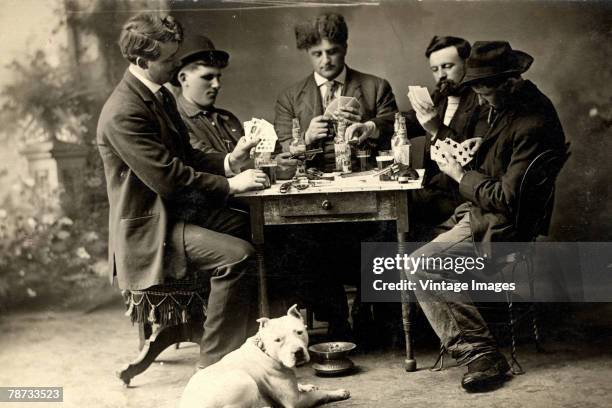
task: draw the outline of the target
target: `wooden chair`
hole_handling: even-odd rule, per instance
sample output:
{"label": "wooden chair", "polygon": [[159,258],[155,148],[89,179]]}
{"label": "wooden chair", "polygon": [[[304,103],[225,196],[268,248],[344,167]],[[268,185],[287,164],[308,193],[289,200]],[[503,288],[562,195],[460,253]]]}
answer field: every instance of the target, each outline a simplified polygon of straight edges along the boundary
{"label": "wooden chair", "polygon": [[[515,221],[515,228],[520,234],[518,240],[527,244],[520,249],[493,260],[495,270],[500,272],[503,281],[516,282],[516,272],[521,264],[525,265],[527,282],[529,287],[528,315],[532,316],[531,320],[535,346],[537,351],[542,351],[536,310],[533,260],[535,245],[533,245],[539,235],[547,235],[553,210],[556,178],[569,156],[569,143],[564,150],[546,150],[533,159],[522,178],[519,190],[518,203]],[[507,325],[510,331],[511,349],[511,367],[514,375],[522,374],[525,372],[516,358],[516,331],[518,320],[516,312],[513,292],[505,292],[508,315],[508,320],[502,324]],[[438,371],[443,368],[445,349],[441,346],[440,354],[431,370]],[[504,273],[505,269],[510,269],[510,277],[506,280]],[[441,367],[437,368],[439,362]]]}
{"label": "wooden chair", "polygon": [[123,291],[124,298],[127,306],[126,316],[131,317],[132,322],[139,325],[139,348],[140,352],[137,358],[116,374],[128,386],[133,377],[145,371],[153,362],[160,353],[170,346],[182,342],[193,342],[199,345],[203,334],[203,326],[206,315],[206,308],[210,287],[209,281],[202,282],[187,280],[176,280],[162,286],[154,286],[144,290]]}

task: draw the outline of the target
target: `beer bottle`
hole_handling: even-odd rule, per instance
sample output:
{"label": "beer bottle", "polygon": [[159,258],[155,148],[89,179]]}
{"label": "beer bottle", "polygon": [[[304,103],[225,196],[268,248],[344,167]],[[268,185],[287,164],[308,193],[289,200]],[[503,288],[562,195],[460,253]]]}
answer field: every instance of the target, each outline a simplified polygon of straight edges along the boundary
{"label": "beer bottle", "polygon": [[293,118],[292,123],[292,140],[289,147],[290,154],[297,155],[304,152],[306,148],[304,137],[301,131],[300,123],[298,118]]}
{"label": "beer bottle", "polygon": [[337,127],[337,131],[335,139],[334,147],[336,166],[336,170],[345,173],[352,173],[351,154],[351,148],[345,139],[345,135],[347,126],[347,121],[340,119],[342,120],[338,120]]}
{"label": "beer bottle", "polygon": [[394,134],[391,140],[391,144],[395,162],[407,165],[410,165],[410,146],[411,144],[407,136],[405,117],[399,113],[395,113]]}

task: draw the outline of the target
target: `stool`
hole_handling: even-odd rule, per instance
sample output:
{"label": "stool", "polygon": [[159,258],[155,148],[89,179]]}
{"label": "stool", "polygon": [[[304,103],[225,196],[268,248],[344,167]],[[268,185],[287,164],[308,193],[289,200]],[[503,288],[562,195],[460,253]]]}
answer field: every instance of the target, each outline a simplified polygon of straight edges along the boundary
{"label": "stool", "polygon": [[[132,378],[146,370],[161,352],[171,345],[183,342],[193,342],[199,345],[203,334],[203,326],[206,315],[206,307],[210,290],[209,282],[179,281],[174,281],[168,284],[155,286],[142,290],[123,291],[127,309],[125,315],[130,317],[133,323],[139,324],[139,345],[140,355],[122,370],[117,372],[117,376],[128,386]],[[156,328],[153,332],[154,324]]]}

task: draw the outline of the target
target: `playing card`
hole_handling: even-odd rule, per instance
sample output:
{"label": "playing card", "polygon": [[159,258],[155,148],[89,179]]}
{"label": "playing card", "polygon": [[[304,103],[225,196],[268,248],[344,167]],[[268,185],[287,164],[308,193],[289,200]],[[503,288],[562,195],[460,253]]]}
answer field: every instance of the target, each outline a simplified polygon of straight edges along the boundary
{"label": "playing card", "polygon": [[441,161],[443,155],[446,157],[452,157],[456,160],[463,166],[469,163],[473,159],[473,155],[470,151],[470,146],[473,140],[467,140],[461,143],[459,143],[449,138],[442,140],[438,140],[431,146],[430,153],[431,159],[435,161]]}
{"label": "playing card", "polygon": [[360,108],[360,103],[355,97],[341,96],[337,99],[339,99],[339,107],[346,107],[353,108],[357,110],[361,109]]}
{"label": "playing card", "polygon": [[341,108],[348,107],[354,108],[358,110],[360,109],[360,104],[358,100],[354,97],[340,96],[332,101],[327,107],[324,113],[324,115],[331,118],[335,118],[338,110]]}
{"label": "playing card", "polygon": [[251,138],[256,137],[260,139],[260,142],[255,146],[255,151],[259,153],[270,152],[274,151],[278,138],[272,124],[263,119],[252,118],[252,120],[244,123],[245,134],[247,138]]}
{"label": "playing card", "polygon": [[433,107],[433,101],[426,87],[418,86],[409,86],[409,93],[411,93],[417,100],[423,104],[428,105],[432,105]]}

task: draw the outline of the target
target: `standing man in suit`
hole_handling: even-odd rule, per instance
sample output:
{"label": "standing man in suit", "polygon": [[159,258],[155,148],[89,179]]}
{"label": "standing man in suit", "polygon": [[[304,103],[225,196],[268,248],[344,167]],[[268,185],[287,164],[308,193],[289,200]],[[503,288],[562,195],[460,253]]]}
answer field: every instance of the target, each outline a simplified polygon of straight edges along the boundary
{"label": "standing man in suit", "polygon": [[334,149],[330,129],[330,118],[323,115],[326,106],[339,96],[355,97],[360,102],[360,109],[346,108],[341,110],[338,115],[351,123],[347,130],[347,134],[359,136],[361,142],[367,142],[377,149],[389,148],[393,131],[394,117],[397,107],[391,87],[387,81],[376,76],[359,72],[348,67],[345,63],[348,47],[348,28],[343,16],[332,12],[295,26],[295,32],[297,48],[306,52],[314,71],[305,78],[282,92],[276,104],[275,127],[280,141],[286,152],[292,135],[292,119],[298,118],[301,129],[305,131],[305,141],[308,148],[322,147],[325,155],[315,158],[312,164],[326,171],[334,171],[335,167]]}
{"label": "standing man in suit", "polygon": [[[97,142],[104,166],[110,207],[109,218],[109,257],[111,280],[116,280],[121,289],[144,289],[176,279],[191,277],[210,279],[211,288],[201,347],[200,366],[208,366],[241,345],[247,336],[249,309],[254,303],[254,288],[248,273],[251,269],[254,250],[247,240],[247,221],[244,215],[226,208],[224,203],[233,194],[263,188],[266,174],[257,170],[241,171],[250,150],[258,141],[241,139],[230,154],[203,153],[191,147],[187,130],[179,116],[173,96],[163,85],[172,78],[178,66],[177,54],[183,37],[180,24],[171,17],[143,13],[130,18],[123,27],[119,41],[122,54],[130,63],[123,78],[105,103],[99,118],[97,133]],[[199,194],[206,205],[196,209],[201,224],[193,224],[188,217],[192,194]]]}
{"label": "standing man in suit", "polygon": [[[474,131],[480,112],[477,96],[470,87],[462,85],[466,69],[465,65],[471,50],[470,43],[462,38],[450,36],[434,36],[425,52],[436,86],[432,99],[435,105],[421,106],[420,101],[411,94],[407,95],[413,107],[418,105],[425,114],[417,114],[415,110],[408,112],[406,121],[410,137],[425,135],[424,166],[426,170],[425,188],[412,193],[414,218],[427,228],[438,225],[452,215],[455,208],[464,201],[459,192],[456,183],[440,170],[435,162],[430,157],[431,146],[438,140],[443,140],[448,137],[460,143],[474,135]],[[479,139],[474,139],[474,151],[479,147]]]}
{"label": "standing man in suit", "polygon": [[[526,241],[532,239],[515,224],[521,181],[531,162],[541,153],[549,149],[564,152],[564,133],[553,103],[530,81],[521,76],[530,66],[534,59],[524,52],[512,49],[509,43],[504,41],[483,41],[474,43],[467,65],[463,84],[471,87],[483,104],[486,120],[479,121],[476,127],[483,127],[484,134],[481,146],[476,155],[473,169],[467,171],[452,157],[441,157],[437,163],[441,170],[458,184],[459,191],[466,202],[457,207],[449,222],[453,227],[413,253],[411,257],[470,258],[480,257],[491,259],[494,242]],[[457,361],[458,365],[468,365],[461,384],[468,391],[487,390],[492,384],[505,380],[510,367],[499,349],[484,320],[469,295],[463,292],[424,290],[417,283],[415,293],[423,311],[445,348]],[[422,265],[408,278],[453,284],[461,281],[459,272],[442,269],[434,264],[430,266]],[[426,111],[416,107],[418,115],[427,115]]]}

